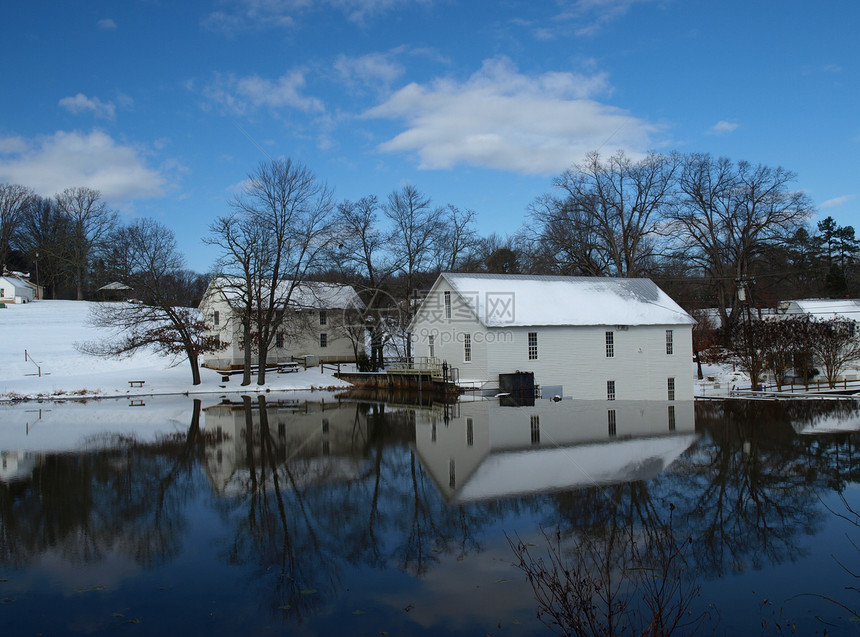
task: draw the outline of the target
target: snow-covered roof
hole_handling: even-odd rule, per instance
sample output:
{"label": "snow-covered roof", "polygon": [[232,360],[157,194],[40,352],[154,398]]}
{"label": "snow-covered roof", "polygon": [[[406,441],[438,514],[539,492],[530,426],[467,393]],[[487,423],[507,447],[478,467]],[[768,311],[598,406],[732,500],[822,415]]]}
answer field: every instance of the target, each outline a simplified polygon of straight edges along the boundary
{"label": "snow-covered roof", "polygon": [[490,327],[515,326],[586,325],[653,325],[694,324],[695,320],[653,282],[649,279],[627,279],[621,278],[442,273],[442,277],[458,292],[464,301],[484,325]]}
{"label": "snow-covered roof", "polygon": [[[336,309],[363,308],[364,304],[351,286],[343,284],[306,281],[298,284],[290,295],[289,307],[312,309]],[[239,280],[222,277],[209,282],[209,290],[220,291],[231,304],[240,297],[241,284]],[[284,280],[278,285],[276,298],[282,299],[286,297],[289,292],[292,281]]]}
{"label": "snow-covered roof", "polygon": [[27,282],[21,278],[11,275],[4,275],[0,276],[0,280],[4,280],[10,284],[17,288],[32,289],[32,286]]}
{"label": "snow-covered roof", "polygon": [[801,314],[815,317],[828,319],[838,317],[856,320],[860,320],[860,299],[804,299],[788,301],[788,307],[785,312],[787,315],[796,314]]}
{"label": "snow-covered roof", "polygon": [[111,282],[99,288],[97,291],[123,291],[132,290],[132,288],[120,282]]}

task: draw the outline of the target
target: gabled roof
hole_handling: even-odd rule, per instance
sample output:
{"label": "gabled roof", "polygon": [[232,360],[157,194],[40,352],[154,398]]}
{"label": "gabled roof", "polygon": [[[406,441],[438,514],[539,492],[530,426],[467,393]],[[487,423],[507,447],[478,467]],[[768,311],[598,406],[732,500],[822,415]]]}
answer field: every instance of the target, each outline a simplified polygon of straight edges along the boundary
{"label": "gabled roof", "polygon": [[632,279],[597,277],[582,277],[444,273],[439,277],[450,283],[482,324],[488,327],[520,326],[589,325],[691,325],[696,321],[652,281],[644,278]]}
{"label": "gabled roof", "polygon": [[[298,284],[292,292],[289,303],[290,307],[300,309],[338,309],[363,308],[364,304],[350,285],[342,284],[306,281]],[[225,277],[221,277],[212,280],[207,289],[207,295],[213,292],[221,292],[231,305],[240,297],[241,282],[237,279],[232,279]],[[288,293],[292,281],[280,281],[277,291],[276,298],[284,298]]]}

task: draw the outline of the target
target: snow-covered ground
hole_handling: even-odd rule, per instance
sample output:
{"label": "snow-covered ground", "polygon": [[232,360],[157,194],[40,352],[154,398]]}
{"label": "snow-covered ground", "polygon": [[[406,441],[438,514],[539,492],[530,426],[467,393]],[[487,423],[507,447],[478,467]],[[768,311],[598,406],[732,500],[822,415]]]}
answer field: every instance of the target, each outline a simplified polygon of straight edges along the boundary
{"label": "snow-covered ground", "polygon": [[[74,344],[104,338],[104,333],[86,324],[92,303],[75,301],[52,301],[44,300],[21,305],[11,304],[0,310],[0,400],[23,398],[63,398],[87,396],[112,397],[127,397],[165,394],[250,392],[344,387],[348,384],[317,368],[282,374],[275,373],[267,374],[267,385],[240,388],[241,375],[234,375],[225,384],[219,372],[201,368],[202,385],[192,386],[190,368],[186,359],[177,361],[151,352],[140,352],[122,360],[98,358],[80,353]],[[129,387],[129,381],[145,381],[142,387]]]}

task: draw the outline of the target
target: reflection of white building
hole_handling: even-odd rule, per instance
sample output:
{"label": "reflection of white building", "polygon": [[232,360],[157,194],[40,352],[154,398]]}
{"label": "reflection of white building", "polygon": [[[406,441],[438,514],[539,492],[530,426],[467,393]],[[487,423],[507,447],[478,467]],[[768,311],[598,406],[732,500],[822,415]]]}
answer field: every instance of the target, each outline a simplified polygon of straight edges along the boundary
{"label": "reflection of white building", "polygon": [[416,450],[425,468],[447,501],[455,503],[580,488],[655,478],[696,440],[693,402],[619,401],[609,404],[603,401],[539,401],[532,407],[503,407],[496,401],[479,401],[452,406],[447,415],[444,411],[425,410],[416,412]]}
{"label": "reflection of white building", "polygon": [[[249,415],[243,403],[229,403],[204,408],[205,428],[207,436],[205,471],[214,491],[220,495],[245,493],[252,469],[271,479],[273,469],[279,473],[281,490],[352,479],[357,476],[364,462],[363,450],[367,440],[366,417],[355,404],[344,405],[306,402],[266,404],[267,437],[263,438],[258,402],[253,400]],[[249,437],[249,426],[253,429]]]}
{"label": "reflection of white building", "polygon": [[5,450],[0,452],[0,482],[8,483],[20,480],[26,480],[30,478],[39,461],[44,455],[26,451],[9,451]]}
{"label": "reflection of white building", "polygon": [[440,359],[458,370],[460,379],[475,381],[494,388],[500,375],[521,371],[534,372],[534,382],[542,387],[544,398],[557,394],[578,399],[659,400],[693,400],[693,380],[691,371],[693,318],[648,279],[443,273],[435,282],[410,325],[416,356]]}

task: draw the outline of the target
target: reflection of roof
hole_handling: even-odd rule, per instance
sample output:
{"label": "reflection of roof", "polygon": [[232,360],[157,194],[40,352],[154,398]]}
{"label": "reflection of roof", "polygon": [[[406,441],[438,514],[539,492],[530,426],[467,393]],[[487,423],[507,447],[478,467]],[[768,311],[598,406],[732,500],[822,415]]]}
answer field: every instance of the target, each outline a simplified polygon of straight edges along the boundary
{"label": "reflection of roof", "polygon": [[[356,479],[360,476],[365,465],[364,458],[327,456],[319,457],[293,459],[277,467],[278,477],[278,488],[283,491],[320,485],[346,483]],[[212,483],[213,488],[220,496],[236,496],[245,495],[251,482],[251,471],[245,467],[236,470],[219,485]],[[271,471],[267,471],[268,476],[265,480],[264,490],[268,492],[275,490],[275,482]]]}
{"label": "reflection of roof", "polygon": [[[279,282],[276,292],[276,299],[284,299],[289,293],[290,297],[289,305],[296,308],[335,309],[363,308],[364,305],[352,287],[344,284],[305,281],[297,284],[290,294],[290,287],[293,283],[289,279]],[[209,283],[209,289],[220,291],[230,303],[240,298],[243,285],[242,281],[225,277],[219,277]]]}
{"label": "reflection of roof", "polygon": [[[695,320],[649,279],[631,279],[600,277],[581,277],[445,273],[441,276],[456,290],[482,323],[489,327],[503,326],[574,325],[646,325],[693,324]],[[508,306],[511,312],[499,311]]]}
{"label": "reflection of roof", "polygon": [[802,435],[812,435],[830,433],[850,433],[860,431],[860,414],[855,412],[851,414],[825,414],[816,416],[809,420],[801,422],[796,420],[792,420],[792,426],[796,432]]}
{"label": "reflection of roof", "polygon": [[620,440],[610,442],[560,447],[551,447],[494,453],[486,457],[453,497],[453,502],[464,502],[625,482],[655,478],[698,438],[694,433],[678,436],[666,436]]}

